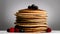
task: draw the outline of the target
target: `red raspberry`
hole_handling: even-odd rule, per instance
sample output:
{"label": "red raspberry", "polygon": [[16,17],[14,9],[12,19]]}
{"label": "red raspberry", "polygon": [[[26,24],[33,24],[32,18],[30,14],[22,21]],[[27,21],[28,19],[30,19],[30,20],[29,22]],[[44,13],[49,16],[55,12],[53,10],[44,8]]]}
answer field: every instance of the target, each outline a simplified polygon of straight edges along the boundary
{"label": "red raspberry", "polygon": [[14,32],[16,30],[14,28],[10,28],[9,32]]}
{"label": "red raspberry", "polygon": [[49,28],[48,27],[47,32],[51,32],[51,28]]}

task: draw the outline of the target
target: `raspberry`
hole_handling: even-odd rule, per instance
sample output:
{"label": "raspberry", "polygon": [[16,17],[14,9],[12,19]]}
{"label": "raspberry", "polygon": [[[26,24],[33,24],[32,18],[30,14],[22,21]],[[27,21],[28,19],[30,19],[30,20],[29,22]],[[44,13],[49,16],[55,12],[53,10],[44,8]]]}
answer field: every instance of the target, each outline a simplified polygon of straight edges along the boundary
{"label": "raspberry", "polygon": [[13,28],[9,28],[11,29],[7,29],[7,32],[14,32],[16,30]]}
{"label": "raspberry", "polygon": [[16,30],[14,28],[10,28],[9,32],[14,32]]}
{"label": "raspberry", "polygon": [[47,32],[51,32],[51,28],[49,28],[48,27]]}

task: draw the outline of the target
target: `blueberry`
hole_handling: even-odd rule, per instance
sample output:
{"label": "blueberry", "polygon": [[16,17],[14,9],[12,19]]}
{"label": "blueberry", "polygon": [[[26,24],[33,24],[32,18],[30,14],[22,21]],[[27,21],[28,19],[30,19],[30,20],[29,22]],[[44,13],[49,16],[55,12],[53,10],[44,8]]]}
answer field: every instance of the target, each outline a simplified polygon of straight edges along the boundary
{"label": "blueberry", "polygon": [[24,32],[24,30],[20,30],[19,32]]}
{"label": "blueberry", "polygon": [[33,4],[30,6],[28,6],[28,9],[37,10],[39,8]]}
{"label": "blueberry", "polygon": [[7,29],[7,31],[8,33],[10,29]]}
{"label": "blueberry", "polygon": [[31,6],[28,6],[28,9],[31,9]]}

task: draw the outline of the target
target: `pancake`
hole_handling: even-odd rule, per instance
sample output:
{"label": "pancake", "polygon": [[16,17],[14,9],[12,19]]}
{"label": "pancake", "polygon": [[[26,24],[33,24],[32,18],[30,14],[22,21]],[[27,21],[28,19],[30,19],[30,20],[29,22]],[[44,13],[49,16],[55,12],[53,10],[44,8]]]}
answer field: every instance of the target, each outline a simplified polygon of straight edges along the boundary
{"label": "pancake", "polygon": [[24,15],[28,14],[26,15],[31,14],[43,14],[41,15],[46,14],[48,13],[44,10],[42,11],[37,10],[39,11],[35,10],[31,10],[27,9],[28,10],[19,10],[19,12],[16,12],[15,16],[16,15],[24,14]]}
{"label": "pancake", "polygon": [[46,17],[48,15],[44,14],[34,13],[21,13],[15,16],[25,17],[26,15],[26,17],[28,16],[31,17],[29,16],[34,17]]}
{"label": "pancake", "polygon": [[26,32],[38,32],[39,31],[40,32],[44,30],[23,30]]}
{"label": "pancake", "polygon": [[46,33],[46,31],[25,31],[27,34],[27,32],[29,33],[33,32],[31,33]]}
{"label": "pancake", "polygon": [[37,21],[35,20],[40,21],[47,21],[47,19],[35,18],[25,18],[19,17],[21,18],[17,17],[16,16],[16,21]]}
{"label": "pancake", "polygon": [[38,19],[43,20],[47,20],[47,17],[36,17],[32,18],[34,17],[31,18],[27,17],[29,18],[25,17],[25,18],[17,16],[16,19],[17,20],[29,20]]}
{"label": "pancake", "polygon": [[33,28],[44,27],[48,27],[46,26],[36,26],[32,27],[31,25],[31,27],[23,26],[16,25],[15,28],[21,29],[22,28]]}
{"label": "pancake", "polygon": [[17,15],[48,15],[45,13],[16,13],[18,14],[14,14]]}
{"label": "pancake", "polygon": [[42,19],[32,19],[28,20],[28,19],[23,20],[25,19],[21,20],[22,21],[33,22],[39,22],[43,21],[43,22],[48,20]]}
{"label": "pancake", "polygon": [[18,10],[20,14],[21,13],[47,13],[46,10],[39,10],[41,9],[36,10],[24,9],[20,10]]}
{"label": "pancake", "polygon": [[48,26],[45,24],[35,24],[37,25],[33,24],[19,24],[17,23],[16,25],[28,27],[40,26]]}
{"label": "pancake", "polygon": [[16,23],[14,24],[26,25],[38,25],[42,24],[47,25],[47,23]]}
{"label": "pancake", "polygon": [[26,21],[27,22],[38,22],[38,23],[43,21],[43,22],[48,20],[46,19],[16,19],[17,22],[21,22],[21,23]]}
{"label": "pancake", "polygon": [[29,19],[34,18],[45,19],[48,17],[36,17],[28,16],[24,16],[19,18],[25,18],[23,19],[27,18],[31,18]]}
{"label": "pancake", "polygon": [[20,20],[16,19],[16,21],[22,21],[33,22],[39,22],[43,21],[43,22],[48,20],[44,19],[18,19]]}
{"label": "pancake", "polygon": [[43,22],[42,23],[47,21],[38,21],[40,22],[36,21],[15,21],[18,23],[37,23],[41,22],[39,23]]}
{"label": "pancake", "polygon": [[46,27],[37,27],[35,28],[23,28],[21,29],[28,30],[46,30],[48,28]]}
{"label": "pancake", "polygon": [[13,24],[36,24],[34,25],[39,24],[46,24],[47,26],[47,22],[37,22],[33,23],[35,22],[29,23],[31,22],[27,23],[20,23],[22,22],[18,23],[16,22]]}

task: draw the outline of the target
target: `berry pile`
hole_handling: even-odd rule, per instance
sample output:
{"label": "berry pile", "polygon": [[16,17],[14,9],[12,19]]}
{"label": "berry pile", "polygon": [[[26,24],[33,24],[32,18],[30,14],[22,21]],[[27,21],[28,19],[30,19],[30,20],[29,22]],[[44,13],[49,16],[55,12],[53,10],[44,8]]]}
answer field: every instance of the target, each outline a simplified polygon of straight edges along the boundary
{"label": "berry pile", "polygon": [[28,9],[37,10],[39,8],[33,4],[30,6],[28,6]]}
{"label": "berry pile", "polygon": [[[6,32],[25,32],[22,30],[17,29],[19,28],[11,28],[6,30],[8,31]],[[47,32],[51,32],[51,28],[49,28],[45,31]]]}

